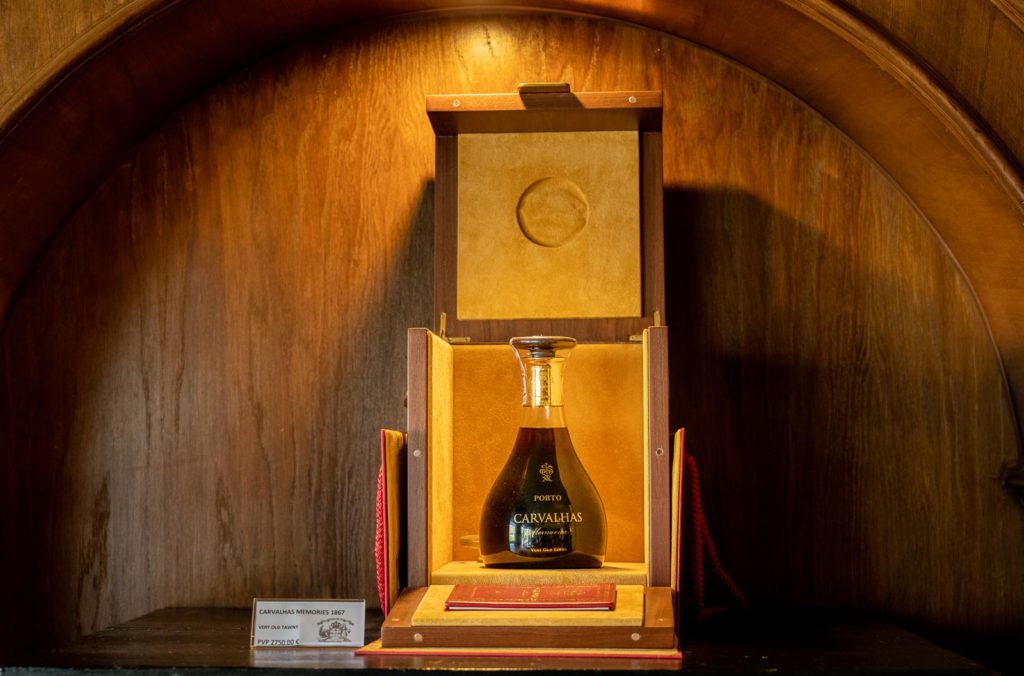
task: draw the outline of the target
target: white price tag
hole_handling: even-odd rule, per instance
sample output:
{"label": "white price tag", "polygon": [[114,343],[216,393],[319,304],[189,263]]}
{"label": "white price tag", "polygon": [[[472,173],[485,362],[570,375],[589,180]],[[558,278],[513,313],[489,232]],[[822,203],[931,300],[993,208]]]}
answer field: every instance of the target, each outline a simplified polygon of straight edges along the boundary
{"label": "white price tag", "polygon": [[254,599],[250,647],[255,648],[300,647],[361,647],[364,643],[365,613],[365,600]]}

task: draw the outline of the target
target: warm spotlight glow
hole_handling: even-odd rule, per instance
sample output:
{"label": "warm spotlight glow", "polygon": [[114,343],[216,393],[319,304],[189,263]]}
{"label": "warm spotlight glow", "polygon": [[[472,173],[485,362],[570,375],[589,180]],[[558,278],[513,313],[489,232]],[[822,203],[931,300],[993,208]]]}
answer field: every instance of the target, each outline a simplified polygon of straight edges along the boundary
{"label": "warm spotlight glow", "polygon": [[508,42],[507,30],[498,22],[484,22],[475,25],[469,30],[461,34],[458,43],[459,51],[468,59],[481,62],[503,58],[505,46]]}

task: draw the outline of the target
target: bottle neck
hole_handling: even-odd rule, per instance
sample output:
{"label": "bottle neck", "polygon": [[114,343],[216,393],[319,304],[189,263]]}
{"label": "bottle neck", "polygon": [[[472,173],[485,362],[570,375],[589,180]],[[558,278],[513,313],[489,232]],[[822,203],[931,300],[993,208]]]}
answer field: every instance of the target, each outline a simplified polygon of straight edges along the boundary
{"label": "bottle neck", "polygon": [[534,406],[523,404],[520,427],[527,428],[562,428],[566,427],[563,415],[563,406]]}
{"label": "bottle neck", "polygon": [[522,369],[523,381],[523,403],[522,427],[539,428],[565,428],[565,423],[562,410],[563,398],[563,370],[568,353],[575,345],[575,339],[563,337],[532,336],[528,337],[513,338],[510,342]]}

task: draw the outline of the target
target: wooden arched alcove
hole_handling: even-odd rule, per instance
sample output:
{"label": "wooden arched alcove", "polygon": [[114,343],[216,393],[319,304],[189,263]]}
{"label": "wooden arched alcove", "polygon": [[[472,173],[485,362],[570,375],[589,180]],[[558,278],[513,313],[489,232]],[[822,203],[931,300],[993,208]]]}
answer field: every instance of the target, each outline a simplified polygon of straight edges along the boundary
{"label": "wooden arched alcove", "polygon": [[[1024,636],[1024,522],[1003,478],[1019,461],[1024,385],[1024,191],[1018,169],[1024,150],[1012,57],[1024,54],[1019,17],[1001,4],[963,0],[955,19],[983,17],[997,40],[974,59],[988,88],[971,89],[967,66],[952,70],[942,43],[908,19],[865,0],[856,11],[826,0],[659,1],[561,0],[540,11],[523,2],[502,2],[484,9],[441,0],[375,3],[134,0],[95,15],[34,52],[32,31],[15,36],[0,117],[0,302],[5,310],[0,345],[4,565],[1,652],[14,656],[168,605],[244,605],[255,595],[373,596],[372,521],[375,428],[403,425],[404,328],[431,323],[432,137],[421,105],[427,92],[509,90],[519,80],[570,80],[577,90],[664,89],[668,323],[672,327],[673,411],[704,471],[706,506],[725,561],[755,602],[868,607],[961,635]],[[4,20],[33,13],[15,4]]]}

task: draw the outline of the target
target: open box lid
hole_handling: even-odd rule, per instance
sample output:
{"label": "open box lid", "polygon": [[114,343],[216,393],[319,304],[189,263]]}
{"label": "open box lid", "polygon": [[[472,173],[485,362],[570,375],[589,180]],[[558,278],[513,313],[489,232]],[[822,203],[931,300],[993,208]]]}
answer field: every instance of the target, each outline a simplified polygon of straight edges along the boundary
{"label": "open box lid", "polygon": [[427,96],[427,113],[436,134],[435,236],[435,318],[445,314],[447,335],[468,337],[475,342],[504,342],[514,335],[568,335],[589,342],[624,342],[661,321],[654,318],[664,306],[661,125],[663,96],[660,91],[571,93],[567,84],[521,85],[518,93]]}

